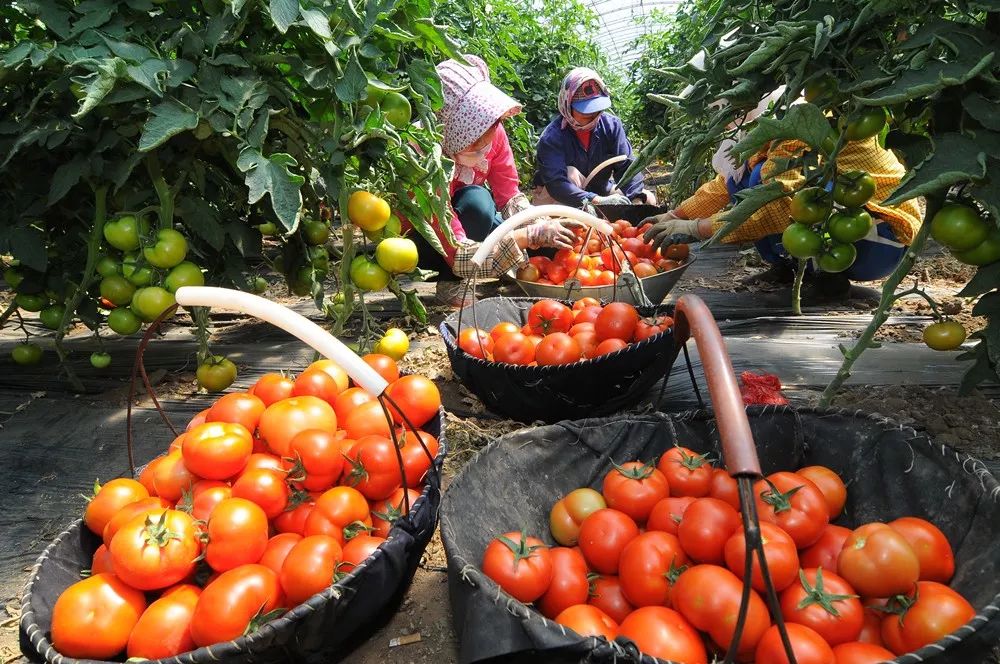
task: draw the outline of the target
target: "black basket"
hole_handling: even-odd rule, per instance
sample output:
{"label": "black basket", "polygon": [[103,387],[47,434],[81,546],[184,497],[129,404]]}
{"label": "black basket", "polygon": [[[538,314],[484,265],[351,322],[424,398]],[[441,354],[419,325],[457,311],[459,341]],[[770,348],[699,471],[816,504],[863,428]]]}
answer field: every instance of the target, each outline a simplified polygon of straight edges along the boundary
{"label": "black basket", "polygon": [[601,205],[595,207],[600,215],[611,221],[622,220],[629,221],[633,226],[637,226],[646,218],[664,213],[670,210],[670,208],[644,204],[642,205]]}
{"label": "black basket", "polygon": [[[506,321],[525,323],[528,309],[539,300],[531,298],[487,298],[447,317],[440,326],[453,371],[459,380],[492,411],[522,422],[552,422],[589,416],[610,414],[634,407],[646,397],[658,380],[667,380],[679,350],[675,343],[672,329],[613,353],[566,365],[531,367],[492,362],[473,357],[458,348],[457,342],[460,313],[463,327],[479,327],[488,331],[498,323]],[[672,313],[672,306],[636,307],[642,316]]]}
{"label": "black basket", "polygon": [[[423,428],[439,439],[440,447],[420,498],[414,502],[408,515],[395,521],[385,542],[345,578],[246,637],[202,648],[157,662],[183,664],[231,664],[303,662],[316,664],[339,661],[385,623],[397,610],[436,527],[441,496],[440,473],[447,450],[442,412]],[[82,660],[64,657],[55,650],[50,640],[52,610],[59,595],[70,585],[80,580],[80,571],[90,567],[92,555],[102,542],[78,519],[54,540],[40,556],[23,592],[21,608],[20,637],[22,653],[32,661],[53,664],[92,664],[94,660]]]}
{"label": "black basket", "polygon": [[[503,657],[504,661],[621,663],[662,661],[640,655],[629,641],[582,636],[549,620],[499,589],[480,569],[484,549],[496,534],[526,528],[528,533],[551,543],[548,514],[553,503],[571,490],[588,485],[598,489],[612,462],[654,459],[675,444],[719,455],[719,432],[712,412],[700,411],[672,415],[650,414],[567,422],[512,433],[490,444],[453,480],[442,503],[441,532],[448,558],[450,595],[460,644],[460,663]],[[930,520],[943,530],[956,551],[956,574],[950,584],[977,608],[977,617],[945,639],[893,660],[900,663],[978,664],[987,662],[1000,639],[1000,549],[994,545],[1000,517],[1000,485],[982,462],[942,445],[913,430],[877,416],[836,410],[754,407],[747,410],[763,473],[817,464],[835,469],[848,485],[848,502],[838,524],[848,526],[912,515]]]}

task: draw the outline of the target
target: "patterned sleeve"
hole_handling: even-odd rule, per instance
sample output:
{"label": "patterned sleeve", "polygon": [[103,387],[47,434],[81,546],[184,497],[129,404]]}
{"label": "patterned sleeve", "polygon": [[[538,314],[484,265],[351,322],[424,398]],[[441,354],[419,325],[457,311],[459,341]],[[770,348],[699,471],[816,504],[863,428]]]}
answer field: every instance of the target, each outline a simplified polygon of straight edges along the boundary
{"label": "patterned sleeve", "polygon": [[676,212],[679,216],[688,219],[695,219],[708,218],[723,209],[730,201],[729,191],[723,178],[719,176],[701,186],[696,192],[677,207]]}
{"label": "patterned sleeve", "polygon": [[[479,271],[479,276],[494,277],[504,273],[516,266],[520,266],[528,262],[528,258],[525,252],[519,248],[515,240],[510,237],[504,237],[498,243]],[[472,278],[476,271],[476,267],[472,261],[472,257],[481,245],[475,242],[466,241],[460,243],[456,249],[455,258],[452,267],[455,274],[461,278]]]}

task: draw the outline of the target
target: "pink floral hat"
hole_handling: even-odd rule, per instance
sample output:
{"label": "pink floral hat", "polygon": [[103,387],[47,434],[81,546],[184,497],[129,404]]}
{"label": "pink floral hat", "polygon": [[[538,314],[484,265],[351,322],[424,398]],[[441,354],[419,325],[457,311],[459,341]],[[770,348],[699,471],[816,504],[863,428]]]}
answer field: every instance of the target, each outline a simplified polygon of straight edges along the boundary
{"label": "pink floral hat", "polygon": [[442,84],[444,104],[439,116],[444,126],[442,146],[444,153],[450,157],[466,149],[499,121],[517,114],[521,111],[522,105],[496,87],[491,83],[488,68],[484,61],[476,56],[464,55],[465,60],[472,66],[464,65],[454,60],[448,60],[441,63],[436,68]]}

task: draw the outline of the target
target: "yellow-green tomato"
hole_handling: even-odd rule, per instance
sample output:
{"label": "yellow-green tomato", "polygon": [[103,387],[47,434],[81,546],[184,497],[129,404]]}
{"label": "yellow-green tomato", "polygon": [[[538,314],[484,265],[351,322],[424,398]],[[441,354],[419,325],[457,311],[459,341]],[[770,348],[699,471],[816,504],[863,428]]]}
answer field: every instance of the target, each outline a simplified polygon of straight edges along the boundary
{"label": "yellow-green tomato", "polygon": [[409,339],[406,333],[402,329],[396,328],[390,328],[375,345],[374,352],[388,356],[399,362],[405,355],[409,348]]}
{"label": "yellow-green tomato", "polygon": [[156,240],[153,245],[144,248],[143,255],[152,266],[163,269],[171,268],[182,262],[186,256],[188,249],[187,241],[181,233],[172,229],[162,229],[156,232]]}
{"label": "yellow-green tomato", "polygon": [[176,303],[174,296],[162,287],[153,286],[139,289],[134,293],[131,303],[132,310],[140,320],[147,322],[153,322],[167,309]]}
{"label": "yellow-green tomato", "polygon": [[205,283],[205,279],[200,267],[189,261],[183,261],[170,270],[164,281],[164,285],[167,291],[174,294],[180,287],[187,286],[203,286]]}
{"label": "yellow-green tomato", "polygon": [[411,273],[417,266],[418,260],[418,250],[416,245],[413,241],[406,238],[393,237],[382,240],[376,247],[375,255],[378,265],[388,272],[395,274]]}

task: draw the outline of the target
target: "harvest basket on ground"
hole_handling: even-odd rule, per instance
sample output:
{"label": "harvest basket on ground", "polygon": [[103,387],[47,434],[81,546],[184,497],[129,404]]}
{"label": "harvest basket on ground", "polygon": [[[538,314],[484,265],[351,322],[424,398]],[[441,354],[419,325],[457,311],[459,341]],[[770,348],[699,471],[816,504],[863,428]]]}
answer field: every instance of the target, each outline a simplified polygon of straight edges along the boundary
{"label": "harvest basket on ground", "polygon": [[[385,539],[332,585],[274,617],[265,616],[252,622],[254,628],[229,640],[201,647],[156,661],[191,664],[227,662],[232,663],[324,662],[339,661],[390,617],[398,607],[436,526],[441,494],[440,472],[446,452],[443,411],[439,408],[420,429],[438,440],[437,454],[430,454],[421,436],[420,444],[428,460],[422,491],[409,494],[402,457],[398,457],[405,505],[402,515],[387,522]],[[69,525],[41,554],[24,590],[20,626],[22,653],[31,660],[62,664],[95,661],[90,658],[76,659],[59,652],[53,642],[52,626],[55,603],[65,589],[82,579],[81,572],[90,568],[101,539],[79,519]],[[181,288],[175,295],[183,306],[211,306],[242,311],[276,324],[338,363],[358,387],[378,396],[387,418],[393,401],[387,380],[318,326],[281,306],[255,296],[216,288]],[[141,361],[144,348],[161,321],[174,312],[176,306],[151,325],[138,349],[132,387],[139,373],[155,401]],[[231,608],[220,608],[215,613],[226,614]],[[146,597],[150,604],[156,596],[155,591]],[[111,661],[124,661],[124,653]],[[210,534],[212,518],[207,517]]]}
{"label": "harvest basket on ground", "polygon": [[[704,305],[689,295],[678,301],[676,335],[681,343],[693,332],[704,364],[714,409],[676,414],[653,413],[571,421],[511,433],[491,443],[452,482],[442,504],[441,531],[449,562],[449,589],[463,663],[492,660],[550,662],[661,662],[641,652],[631,640],[580,635],[511,596],[481,570],[484,552],[497,535],[523,529],[551,545],[549,511],[553,504],[578,486],[597,488],[615,463],[656,458],[676,444],[724,458],[726,470],[738,480],[748,553],[756,549],[761,537],[750,482],[766,474],[820,464],[837,472],[847,485],[847,505],[835,523],[849,527],[906,516],[925,518],[943,530],[955,552],[955,573],[949,585],[969,601],[976,615],[945,637],[891,661],[902,663],[960,664],[990,661],[1000,634],[999,551],[994,544],[1000,516],[1000,484],[981,462],[936,443],[928,437],[878,416],[840,410],[744,407],[720,336]],[[768,602],[772,618],[781,614]]]}

